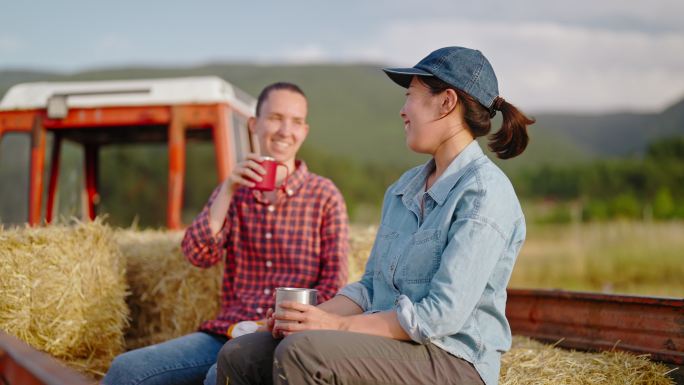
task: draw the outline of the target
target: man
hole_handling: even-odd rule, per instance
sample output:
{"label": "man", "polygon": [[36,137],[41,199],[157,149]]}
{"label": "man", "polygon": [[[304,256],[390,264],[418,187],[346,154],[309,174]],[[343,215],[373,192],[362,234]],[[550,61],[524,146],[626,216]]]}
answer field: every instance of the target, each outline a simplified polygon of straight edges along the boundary
{"label": "man", "polygon": [[317,288],[320,302],[332,297],[347,280],[348,225],[345,203],[340,193],[331,181],[309,172],[305,163],[296,159],[297,152],[308,134],[307,113],[307,99],[299,87],[290,83],[276,83],[266,87],[258,97],[256,115],[248,121],[249,130],[257,137],[261,155],[271,157],[288,167],[278,167],[275,191],[260,191],[252,189],[266,171],[259,164],[261,157],[251,154],[234,168],[228,179],[215,189],[206,205],[187,230],[182,243],[183,253],[193,265],[207,268],[225,259],[220,311],[215,320],[205,321],[197,332],[166,342],[125,353],[117,357],[103,380],[103,384],[197,384],[201,382],[212,385],[216,382],[216,356],[237,322],[249,320],[262,320],[274,305],[273,294],[277,286]]}

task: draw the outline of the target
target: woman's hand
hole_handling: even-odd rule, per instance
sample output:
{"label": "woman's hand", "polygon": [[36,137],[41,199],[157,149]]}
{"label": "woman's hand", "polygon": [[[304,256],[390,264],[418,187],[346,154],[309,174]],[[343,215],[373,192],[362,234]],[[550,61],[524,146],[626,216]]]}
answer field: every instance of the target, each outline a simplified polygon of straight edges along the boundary
{"label": "woman's hand", "polygon": [[274,338],[281,338],[283,337],[279,330],[274,330],[275,323],[275,319],[273,309],[269,308],[267,311],[264,325],[263,325],[256,330],[260,332],[266,331],[270,331]]}
{"label": "woman's hand", "polygon": [[[276,314],[274,318],[280,321],[277,328],[273,332],[275,337],[277,332],[285,336],[296,332],[308,330],[344,330],[344,317],[331,313],[325,311],[315,306],[287,301],[280,304],[281,310]],[[291,321],[289,322],[281,322],[283,321]]]}

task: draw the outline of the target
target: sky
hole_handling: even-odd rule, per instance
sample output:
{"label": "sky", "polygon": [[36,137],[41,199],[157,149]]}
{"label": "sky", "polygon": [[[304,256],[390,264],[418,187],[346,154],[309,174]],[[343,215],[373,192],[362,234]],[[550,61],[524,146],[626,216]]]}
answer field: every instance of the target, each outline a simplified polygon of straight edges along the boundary
{"label": "sky", "polygon": [[34,69],[69,73],[92,68],[112,68],[133,65],[156,66],[190,66],[221,62],[288,63],[366,63],[391,66],[412,66],[434,49],[454,45],[479,49],[488,57],[498,76],[501,96],[526,110],[569,112],[615,112],[620,111],[657,112],[684,98],[684,1],[680,0],[495,0],[464,1],[446,0],[404,0],[382,1],[365,0],[325,1],[321,0],[261,1],[87,0],[40,1],[26,0],[0,0],[0,69]]}

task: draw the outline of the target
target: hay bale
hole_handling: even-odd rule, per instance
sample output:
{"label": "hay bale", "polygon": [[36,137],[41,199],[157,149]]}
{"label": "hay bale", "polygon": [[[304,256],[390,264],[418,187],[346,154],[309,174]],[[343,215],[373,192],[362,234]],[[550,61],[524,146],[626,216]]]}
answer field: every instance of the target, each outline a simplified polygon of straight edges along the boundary
{"label": "hay bale", "polygon": [[[122,229],[116,231],[116,241],[126,262],[126,278],[132,294],[126,299],[131,312],[131,324],[125,335],[127,349],[132,349],[165,341],[195,331],[202,321],[214,318],[219,309],[222,272],[222,263],[207,270],[195,267],[185,259],[180,248],[183,232],[152,230],[138,231],[134,229]],[[365,267],[365,263],[373,243],[377,229],[375,226],[353,226],[351,230],[351,252],[349,257],[350,281],[359,279]]]}
{"label": "hay bale", "polygon": [[[132,294],[126,299],[131,312],[131,324],[126,333],[126,349],[132,349],[165,341],[195,331],[202,321],[214,318],[220,307],[220,292],[223,268],[222,263],[209,269],[203,269],[192,266],[184,257],[180,248],[183,232],[175,232],[156,230],[137,231],[133,229],[117,230],[115,239],[126,261],[126,278]],[[351,250],[349,258],[350,282],[359,279],[363,271],[378,228],[374,226],[352,226],[350,240]]]}
{"label": "hay bale", "polygon": [[554,346],[541,343],[525,337],[514,336],[512,349],[503,355],[499,385],[577,385],[592,384],[615,385],[671,385],[675,382],[667,375],[672,371],[662,364],[651,362],[646,355],[638,356],[621,351],[592,353],[580,352],[561,349]]}
{"label": "hay bale", "polygon": [[352,225],[350,228],[350,250],[348,259],[349,269],[349,282],[354,282],[359,280],[363,274],[365,266],[374,242],[377,231],[377,226],[368,226]]}
{"label": "hay bale", "polygon": [[132,323],[126,334],[126,349],[132,349],[161,342],[195,331],[202,321],[214,318],[219,309],[222,272],[222,264],[206,269],[194,267],[183,256],[180,246],[183,233],[151,230],[137,231],[128,229],[116,231],[117,243],[126,261],[127,279],[131,292],[127,300],[131,313]]}
{"label": "hay bale", "polygon": [[127,324],[128,311],[124,300],[126,289],[123,264],[118,249],[112,239],[113,231],[99,221],[89,223],[76,223],[71,226],[54,226],[31,228],[0,229],[0,323],[1,329],[21,339],[37,349],[56,357],[68,365],[86,374],[96,377],[105,372],[114,356],[122,352],[124,346],[123,331]]}

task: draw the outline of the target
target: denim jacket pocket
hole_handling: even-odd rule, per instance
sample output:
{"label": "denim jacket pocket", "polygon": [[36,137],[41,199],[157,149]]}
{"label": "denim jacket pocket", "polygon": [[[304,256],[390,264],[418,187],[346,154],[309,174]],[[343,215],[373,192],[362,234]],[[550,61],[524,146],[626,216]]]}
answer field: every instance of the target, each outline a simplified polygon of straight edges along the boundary
{"label": "denim jacket pocket", "polygon": [[434,229],[420,230],[411,236],[411,241],[406,250],[402,258],[400,273],[398,279],[406,283],[413,284],[426,283],[431,281],[433,276],[439,267],[441,250],[440,239],[440,230]]}
{"label": "denim jacket pocket", "polygon": [[382,224],[378,230],[374,247],[375,258],[374,275],[376,277],[382,274],[384,268],[388,263],[389,254],[394,242],[398,239],[400,234],[396,231]]}

